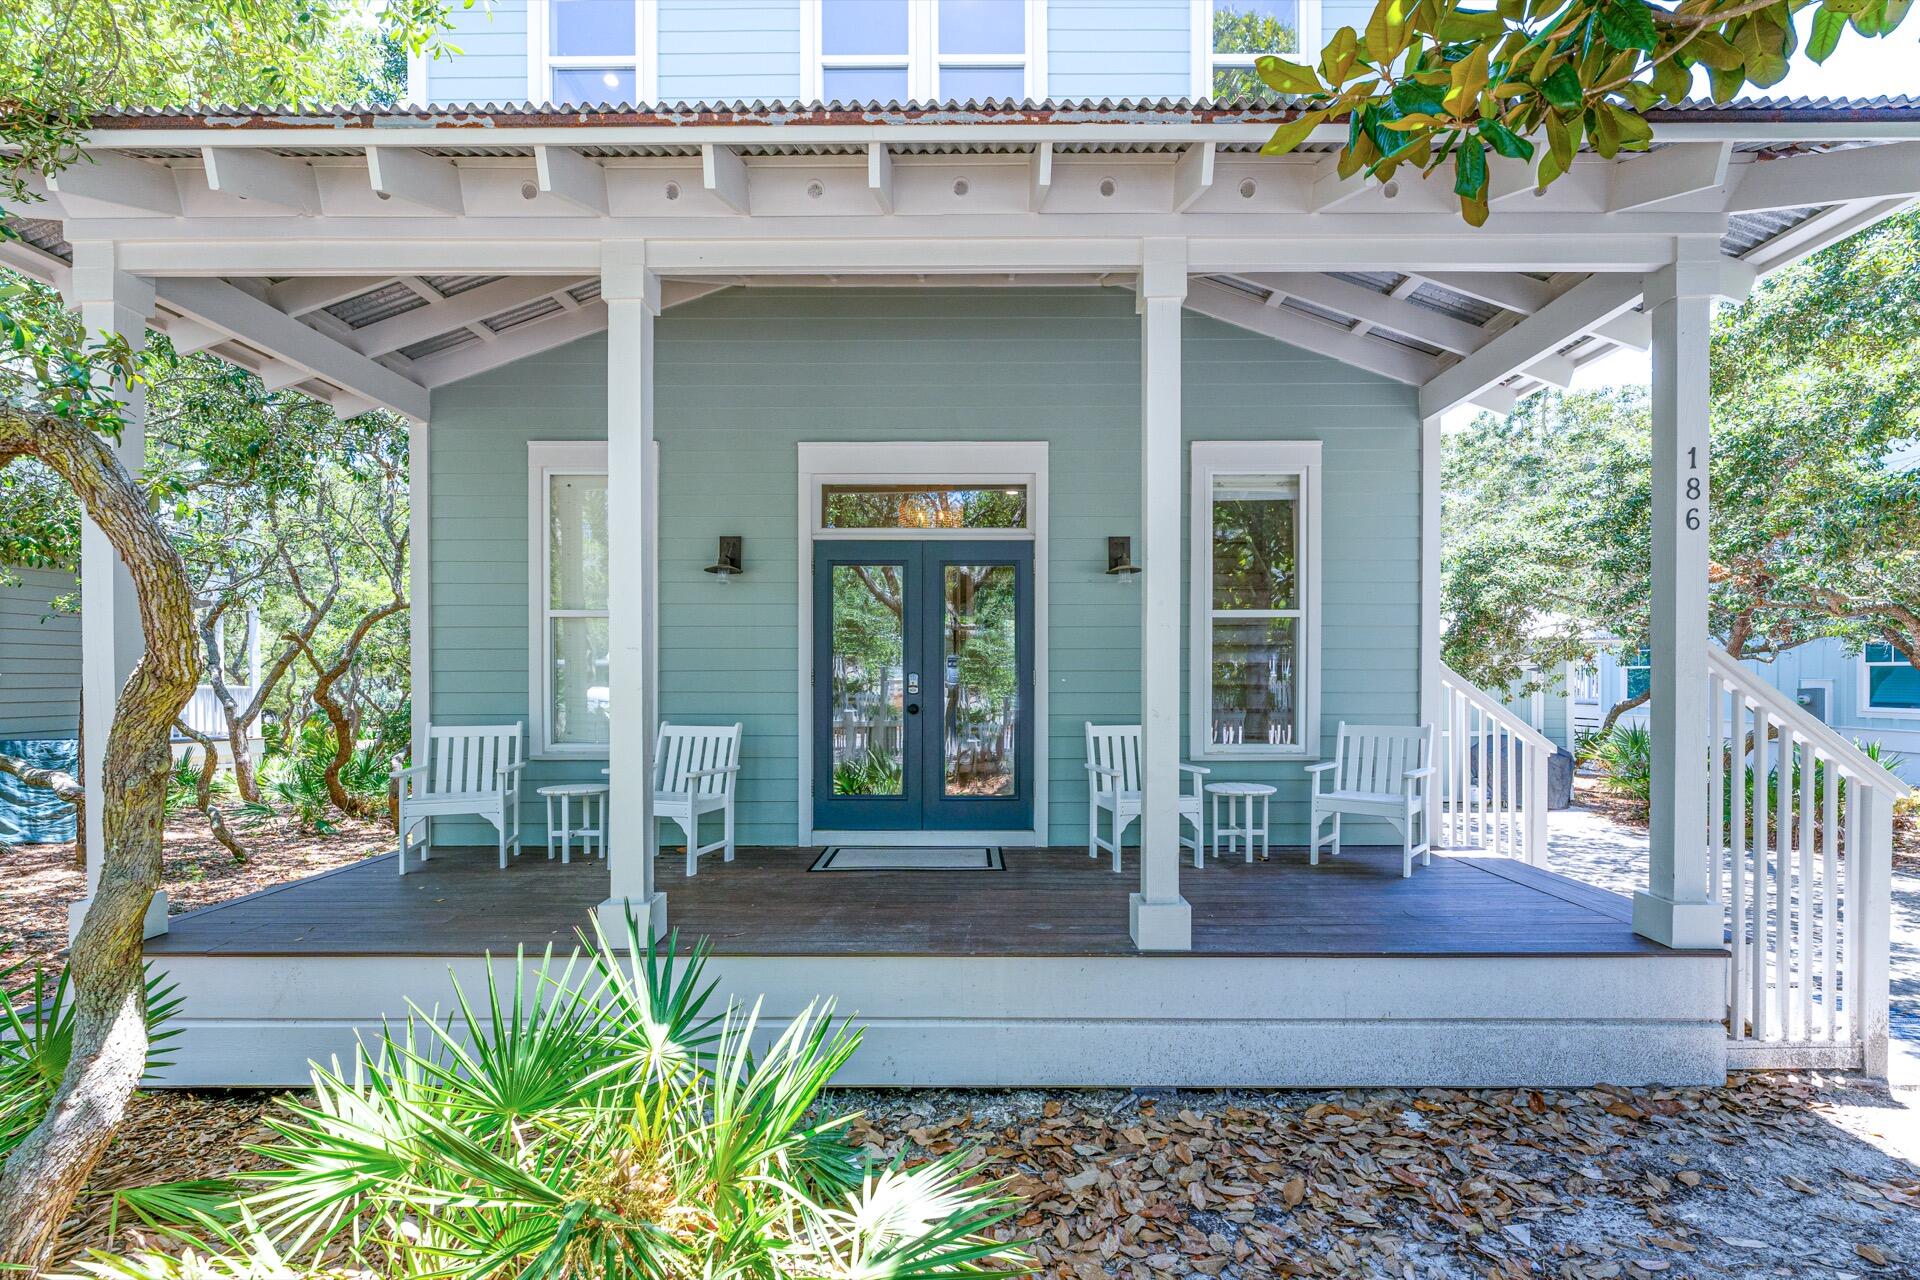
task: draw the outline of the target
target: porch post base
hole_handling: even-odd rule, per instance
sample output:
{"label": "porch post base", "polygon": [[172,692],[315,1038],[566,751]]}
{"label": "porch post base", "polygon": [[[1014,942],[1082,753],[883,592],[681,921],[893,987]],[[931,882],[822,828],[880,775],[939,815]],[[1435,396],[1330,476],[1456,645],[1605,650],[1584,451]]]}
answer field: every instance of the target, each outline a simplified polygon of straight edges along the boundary
{"label": "porch post base", "polygon": [[1679,949],[1717,949],[1725,946],[1724,913],[1720,906],[1710,902],[1676,902],[1646,891],[1637,891],[1633,899],[1633,927],[1636,934],[1667,947]]}
{"label": "porch post base", "polygon": [[[143,923],[143,939],[164,935],[169,931],[169,900],[165,890],[156,890],[148,906]],[[74,902],[69,905],[68,931],[69,945],[76,938],[85,915],[92,902],[90,898]]]}
{"label": "porch post base", "polygon": [[1129,926],[1131,938],[1138,949],[1144,951],[1190,951],[1192,947],[1191,905],[1180,897],[1167,902],[1146,901],[1141,893],[1129,893]]}
{"label": "porch post base", "polygon": [[629,911],[651,940],[657,940],[667,933],[667,902],[665,892],[656,892],[643,903],[624,898],[611,898],[601,903],[596,910],[602,932],[611,946],[618,950],[625,950],[628,938],[627,923]]}

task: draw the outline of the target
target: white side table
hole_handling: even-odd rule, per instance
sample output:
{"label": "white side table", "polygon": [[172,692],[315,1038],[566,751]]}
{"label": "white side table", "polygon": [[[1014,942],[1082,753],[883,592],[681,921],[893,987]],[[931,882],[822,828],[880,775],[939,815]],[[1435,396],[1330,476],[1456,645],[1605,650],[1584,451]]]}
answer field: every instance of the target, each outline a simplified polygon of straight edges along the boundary
{"label": "white side table", "polygon": [[[1269,856],[1269,823],[1270,799],[1277,789],[1267,784],[1240,782],[1207,783],[1204,790],[1212,796],[1212,852],[1216,858],[1220,856],[1221,837],[1226,837],[1226,853],[1233,853],[1233,841],[1237,836],[1246,862],[1251,863],[1253,859],[1252,839],[1257,836],[1260,842],[1260,857],[1264,862]],[[1223,826],[1220,819],[1220,802],[1223,797],[1227,802],[1227,823]],[[1254,822],[1254,807],[1256,800],[1259,805],[1259,823]]]}
{"label": "white side table", "polygon": [[[606,854],[605,836],[607,801],[610,790],[608,783],[588,783],[550,784],[539,788],[537,793],[545,798],[547,807],[547,856],[551,861],[557,849],[563,865],[569,863],[573,838],[579,838],[584,856],[596,852],[603,861]],[[573,823],[572,803],[579,801],[579,826]]]}

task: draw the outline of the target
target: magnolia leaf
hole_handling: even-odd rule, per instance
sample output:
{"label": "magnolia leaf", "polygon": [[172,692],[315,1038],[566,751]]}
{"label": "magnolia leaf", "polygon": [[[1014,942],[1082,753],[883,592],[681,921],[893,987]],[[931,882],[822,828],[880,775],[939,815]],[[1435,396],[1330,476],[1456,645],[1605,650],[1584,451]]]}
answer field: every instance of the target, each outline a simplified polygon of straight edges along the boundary
{"label": "magnolia leaf", "polygon": [[1571,121],[1557,111],[1549,111],[1546,115],[1546,129],[1550,153],[1554,156],[1557,167],[1562,173],[1570,170],[1578,144],[1580,117],[1574,116]]}
{"label": "magnolia leaf", "polygon": [[1879,4],[1871,6],[1853,15],[1851,21],[1857,31],[1868,37],[1875,37],[1887,34],[1898,28],[1911,7],[1913,0],[1884,0]]}
{"label": "magnolia leaf", "polygon": [[1464,58],[1453,64],[1450,80],[1450,86],[1443,99],[1443,104],[1448,113],[1457,118],[1464,118],[1474,113],[1475,105],[1488,80],[1489,46],[1481,42]]}
{"label": "magnolia leaf", "polygon": [[1326,118],[1328,113],[1325,109],[1306,113],[1296,120],[1280,125],[1261,149],[1261,155],[1283,155],[1301,145]]}
{"label": "magnolia leaf", "polygon": [[1369,54],[1375,62],[1385,63],[1397,58],[1406,45],[1406,17],[1412,6],[1411,0],[1379,0],[1368,22],[1366,37]]}
{"label": "magnolia leaf", "polygon": [[1584,88],[1577,72],[1570,62],[1563,62],[1540,83],[1541,93],[1551,105],[1563,111],[1574,111],[1579,109],[1584,101]]}
{"label": "magnolia leaf", "polygon": [[1324,77],[1329,84],[1336,87],[1344,83],[1357,58],[1359,41],[1354,29],[1349,26],[1342,26],[1335,34],[1324,50],[1321,64]]}
{"label": "magnolia leaf", "polygon": [[1686,53],[1712,70],[1723,71],[1739,70],[1744,65],[1744,58],[1740,51],[1719,34],[1707,31],[1698,34],[1686,47]]}
{"label": "magnolia leaf", "polygon": [[1336,167],[1337,174],[1343,181],[1352,177],[1378,156],[1378,151],[1374,148],[1370,139],[1362,135],[1357,144],[1352,144],[1341,152]]}
{"label": "magnolia leaf", "polygon": [[1685,99],[1690,92],[1692,79],[1690,68],[1675,57],[1660,63],[1653,69],[1650,85],[1657,97],[1671,103],[1677,103]]}
{"label": "magnolia leaf", "polygon": [[1604,158],[1611,159],[1617,154],[1620,144],[1618,127],[1612,115],[1607,109],[1608,105],[1603,103],[1589,114],[1594,150]]}
{"label": "magnolia leaf", "polygon": [[1461,212],[1464,220],[1470,225],[1477,228],[1484,225],[1489,215],[1489,205],[1487,199],[1483,196],[1476,198],[1462,195],[1460,199]]}
{"label": "magnolia leaf", "polygon": [[1411,132],[1415,130],[1433,128],[1447,123],[1447,118],[1423,113],[1417,113],[1412,115],[1396,118],[1382,118],[1381,127],[1398,133]]}
{"label": "magnolia leaf", "polygon": [[1651,126],[1640,115],[1610,103],[1605,106],[1616,126],[1621,148],[1629,150],[1644,150],[1652,143],[1653,134]]}
{"label": "magnolia leaf", "polygon": [[1504,100],[1526,96],[1536,92],[1535,86],[1525,81],[1519,80],[1505,81],[1491,89],[1492,97],[1499,100]]}
{"label": "magnolia leaf", "polygon": [[1661,99],[1661,94],[1649,84],[1635,81],[1623,85],[1620,91],[1628,100],[1636,111],[1644,111],[1654,106]]}
{"label": "magnolia leaf", "polygon": [[1544,193],[1552,182],[1564,174],[1565,170],[1552,148],[1550,147],[1541,154],[1537,170],[1536,193]]}
{"label": "magnolia leaf", "polygon": [[1479,122],[1477,130],[1481,137],[1499,154],[1507,158],[1531,160],[1535,149],[1532,143],[1514,133],[1510,128],[1499,120],[1486,119]]}
{"label": "magnolia leaf", "polygon": [[1499,36],[1507,27],[1502,15],[1496,12],[1452,11],[1441,18],[1436,33],[1441,41],[1448,43],[1491,40]]}
{"label": "magnolia leaf", "polygon": [[1500,16],[1509,22],[1518,22],[1526,18],[1528,6],[1527,0],[1498,0],[1497,10]]}
{"label": "magnolia leaf", "polygon": [[1635,49],[1652,52],[1657,46],[1657,35],[1649,7],[1640,0],[1603,0],[1599,10],[1599,21],[1601,33],[1606,42],[1615,49]]}
{"label": "magnolia leaf", "polygon": [[1322,85],[1312,70],[1272,55],[1263,55],[1255,60],[1255,69],[1260,80],[1275,91],[1286,94],[1309,94],[1321,91]]}
{"label": "magnolia leaf", "polygon": [[1810,59],[1817,64],[1825,61],[1834,51],[1845,29],[1847,20],[1841,11],[1829,3],[1815,15],[1806,52]]}
{"label": "magnolia leaf", "polygon": [[1488,172],[1485,147],[1475,139],[1463,139],[1454,157],[1455,171],[1454,191],[1460,196],[1484,201],[1488,180]]}

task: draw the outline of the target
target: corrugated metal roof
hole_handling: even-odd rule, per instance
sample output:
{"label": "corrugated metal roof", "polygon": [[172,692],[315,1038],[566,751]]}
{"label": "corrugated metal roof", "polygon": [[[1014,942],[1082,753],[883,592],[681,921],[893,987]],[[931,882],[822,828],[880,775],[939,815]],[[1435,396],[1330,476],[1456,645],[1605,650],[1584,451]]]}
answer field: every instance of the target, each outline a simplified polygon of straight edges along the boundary
{"label": "corrugated metal roof", "polygon": [[427,300],[405,283],[395,282],[326,307],[326,312],[355,330],[429,305]]}
{"label": "corrugated metal roof", "polygon": [[1722,253],[1732,257],[1742,257],[1761,245],[1823,211],[1824,206],[1804,206],[1796,208],[1736,214],[1729,218],[1728,227],[1720,242]]}

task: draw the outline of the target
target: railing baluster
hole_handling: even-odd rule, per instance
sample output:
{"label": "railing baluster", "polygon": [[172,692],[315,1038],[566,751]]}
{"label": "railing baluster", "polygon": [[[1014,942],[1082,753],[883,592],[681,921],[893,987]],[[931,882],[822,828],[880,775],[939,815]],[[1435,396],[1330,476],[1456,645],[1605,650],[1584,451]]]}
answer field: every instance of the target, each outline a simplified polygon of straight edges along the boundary
{"label": "railing baluster", "polygon": [[1752,819],[1752,856],[1754,865],[1752,925],[1753,939],[1751,1012],[1755,1039],[1767,1039],[1767,884],[1768,854],[1767,795],[1768,717],[1764,708],[1755,706],[1753,760],[1751,767]]}
{"label": "railing baluster", "polygon": [[1744,1041],[1747,1033],[1745,986],[1750,960],[1747,941],[1748,863],[1745,823],[1746,797],[1744,778],[1746,755],[1745,743],[1748,714],[1745,699],[1736,688],[1730,695],[1729,800],[1729,878],[1728,915],[1730,927],[1729,1012],[1730,1038]]}
{"label": "railing baluster", "polygon": [[1836,904],[1837,878],[1836,855],[1839,815],[1838,770],[1830,760],[1825,770],[1821,836],[1821,997],[1824,1038],[1831,1043],[1836,1037],[1836,1001],[1837,997],[1836,938],[1837,921]]}
{"label": "railing baluster", "polygon": [[1818,758],[1813,741],[1802,738],[1800,742],[1799,811],[1794,933],[1796,970],[1800,985],[1797,1039],[1809,1039],[1814,1019],[1813,1008],[1814,966],[1813,961],[1814,927],[1812,919],[1813,885],[1814,787]]}
{"label": "railing baluster", "polygon": [[1791,986],[1794,972],[1791,924],[1793,905],[1793,783],[1794,747],[1791,729],[1783,722],[1780,727],[1779,747],[1776,754],[1775,853],[1775,885],[1774,937],[1776,952],[1775,1014],[1777,1034],[1784,1039],[1791,1038]]}
{"label": "railing baluster", "polygon": [[1723,840],[1725,763],[1721,724],[1725,693],[1723,683],[1717,675],[1710,674],[1708,679],[1709,699],[1709,804],[1708,835],[1711,893],[1715,901],[1725,901],[1722,885],[1722,867],[1725,849]]}

